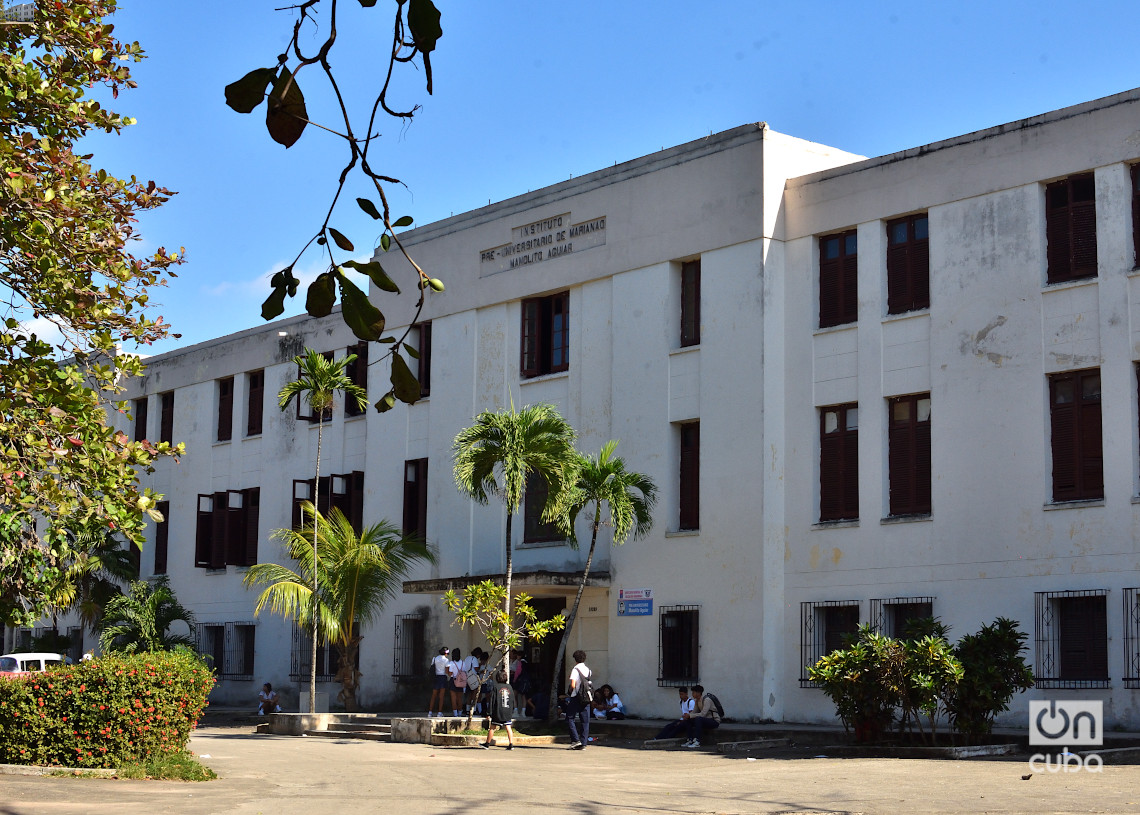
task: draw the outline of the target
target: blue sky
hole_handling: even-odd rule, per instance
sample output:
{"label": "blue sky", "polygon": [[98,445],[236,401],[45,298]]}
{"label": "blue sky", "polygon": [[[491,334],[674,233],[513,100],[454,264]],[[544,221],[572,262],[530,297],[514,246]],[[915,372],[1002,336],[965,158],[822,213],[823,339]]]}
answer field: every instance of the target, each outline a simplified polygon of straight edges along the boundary
{"label": "blue sky", "polygon": [[[385,120],[374,166],[408,185],[388,190],[396,215],[409,214],[420,225],[745,123],[765,120],[774,130],[874,157],[1140,86],[1133,3],[946,2],[627,2],[521,3],[438,0],[444,33],[433,59],[435,94],[427,97],[420,70],[405,67],[396,82],[392,100],[424,107],[409,127]],[[254,68],[271,66],[287,41],[293,18],[279,0],[122,0],[114,20],[117,37],[140,42],[150,58],[133,69],[140,88],[121,95],[115,108],[139,121],[119,137],[90,137],[95,166],[163,184],[179,193],[166,207],[141,219],[142,249],[186,247],[188,260],[169,289],[155,291],[156,310],[183,336],[148,349],[156,353],[257,325],[269,275],[286,265],[321,222],[345,158],[340,141],[312,128],[288,151],[267,138],[263,107],[245,117],[224,106],[223,87]],[[341,0],[341,37],[332,60],[339,79],[360,108],[383,77],[391,0],[382,0],[371,11]],[[380,234],[352,200],[368,190],[352,184],[331,223],[362,248],[371,247]],[[313,120],[334,123],[325,87],[315,71],[300,77]],[[310,251],[297,269],[310,277],[320,270],[320,259]],[[303,295],[286,303],[286,316],[302,311]],[[446,281],[446,270],[428,270]]]}

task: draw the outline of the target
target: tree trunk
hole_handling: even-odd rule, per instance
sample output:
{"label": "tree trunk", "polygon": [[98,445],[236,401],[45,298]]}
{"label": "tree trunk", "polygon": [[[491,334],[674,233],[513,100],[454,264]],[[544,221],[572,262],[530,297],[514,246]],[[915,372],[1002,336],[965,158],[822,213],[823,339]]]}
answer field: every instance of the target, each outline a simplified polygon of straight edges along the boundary
{"label": "tree trunk", "polygon": [[555,660],[553,670],[548,708],[548,723],[556,720],[559,671],[562,665],[581,599],[591,566],[593,557],[595,552],[596,540],[600,523],[600,506],[598,506],[592,526],[591,542],[587,558],[574,601],[569,614],[566,619],[563,634]]}
{"label": "tree trunk", "polygon": [[310,714],[316,713],[316,693],[318,622],[317,618],[318,600],[318,527],[316,519],[316,508],[319,504],[319,479],[320,463],[323,435],[323,423],[318,425],[318,442],[316,460],[316,468],[313,495],[314,502],[313,531],[313,581],[311,603],[311,627],[312,631],[311,654],[309,700],[309,710]]}
{"label": "tree trunk", "polygon": [[509,667],[509,649],[505,646],[510,634],[511,597],[513,570],[512,526],[513,514],[509,510],[506,522],[505,549],[506,558],[505,587],[505,602],[506,619],[504,623],[503,636],[504,650],[500,666],[505,672]]}
{"label": "tree trunk", "polygon": [[338,699],[344,706],[346,712],[355,712],[359,710],[357,695],[360,673],[356,668],[356,657],[362,637],[358,636],[351,636],[346,644],[337,644],[339,659],[339,669],[336,679],[341,682],[342,687],[338,695]]}

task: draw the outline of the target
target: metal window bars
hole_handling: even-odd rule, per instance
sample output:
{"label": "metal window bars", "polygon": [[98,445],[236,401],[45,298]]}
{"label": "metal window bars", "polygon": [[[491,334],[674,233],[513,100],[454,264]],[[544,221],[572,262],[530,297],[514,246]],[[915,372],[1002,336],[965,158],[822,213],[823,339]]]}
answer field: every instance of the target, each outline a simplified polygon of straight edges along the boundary
{"label": "metal window bars", "polygon": [[[1034,670],[1036,687],[1046,689],[1106,689],[1111,686],[1106,669],[1103,677],[1078,676],[1073,674],[1086,673],[1090,667],[1095,667],[1091,660],[1078,654],[1075,659],[1070,659],[1069,654],[1080,647],[1107,649],[1107,630],[1092,630],[1093,620],[1082,613],[1077,615],[1075,602],[1091,598],[1107,598],[1107,589],[1089,589],[1044,592],[1035,592],[1035,665]],[[1067,662],[1082,662],[1080,670],[1074,671]]]}
{"label": "metal window bars", "polygon": [[815,664],[821,657],[829,653],[826,619],[827,609],[853,608],[857,616],[860,601],[854,600],[842,601],[801,601],[800,641],[801,651],[801,669],[799,682],[801,689],[820,686],[808,677],[808,667]]}

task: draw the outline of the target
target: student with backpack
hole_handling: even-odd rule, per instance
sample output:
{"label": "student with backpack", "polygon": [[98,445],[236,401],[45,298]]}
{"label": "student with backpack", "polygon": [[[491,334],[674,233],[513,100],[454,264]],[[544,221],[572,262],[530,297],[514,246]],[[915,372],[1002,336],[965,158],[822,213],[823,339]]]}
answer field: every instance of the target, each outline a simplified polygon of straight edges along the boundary
{"label": "student with backpack", "polygon": [[692,712],[684,714],[688,739],[683,746],[690,748],[700,747],[702,735],[705,730],[718,729],[723,712],[716,697],[711,694],[705,694],[703,686],[695,684],[692,688],[692,694],[694,705]]}
{"label": "student with backpack", "polygon": [[499,670],[495,676],[495,681],[491,692],[490,715],[486,741],[479,744],[482,749],[489,749],[492,743],[493,733],[497,727],[502,727],[506,731],[508,743],[505,749],[512,750],[514,745],[512,729],[514,712],[517,702],[514,691],[507,682],[507,675],[505,671]]}
{"label": "student with backpack", "polygon": [[454,648],[450,653],[451,660],[448,666],[448,673],[451,680],[450,692],[453,708],[453,716],[460,717],[464,697],[467,687],[467,675],[464,662],[460,649]]}
{"label": "student with backpack", "polygon": [[446,646],[440,646],[437,656],[432,659],[430,669],[433,682],[431,696],[429,702],[428,717],[438,716],[443,718],[447,697],[447,690],[450,683],[449,667],[450,663],[449,650]]}
{"label": "student with backpack", "polygon": [[[571,749],[581,750],[587,746],[592,696],[592,672],[585,662],[587,654],[581,650],[577,650],[572,654],[576,664],[570,673],[568,690],[565,702],[565,711],[572,742]],[[581,734],[575,725],[581,723]]]}

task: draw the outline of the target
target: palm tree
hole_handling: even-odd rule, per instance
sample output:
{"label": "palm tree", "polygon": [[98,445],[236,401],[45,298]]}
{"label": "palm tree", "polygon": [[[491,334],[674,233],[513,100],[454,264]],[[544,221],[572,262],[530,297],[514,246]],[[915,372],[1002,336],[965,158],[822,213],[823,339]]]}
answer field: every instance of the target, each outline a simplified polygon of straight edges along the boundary
{"label": "palm tree", "polygon": [[[312,349],[306,349],[306,354],[295,357],[294,361],[299,367],[299,378],[287,383],[278,394],[279,407],[284,411],[295,397],[308,403],[312,414],[318,422],[318,437],[314,485],[314,493],[320,486],[320,461],[323,439],[324,413],[331,411],[336,393],[341,390],[347,399],[353,399],[361,411],[367,408],[367,391],[356,384],[345,373],[345,367],[356,359],[356,354],[349,354],[338,360],[331,360]],[[309,699],[309,712],[315,712],[316,694],[317,614],[311,610],[309,617],[313,623]],[[317,528],[313,524],[312,555],[314,562],[318,559],[318,547]],[[313,569],[312,601],[316,602],[318,590],[316,583],[317,569]],[[314,494],[314,501],[318,503],[318,496]]]}
{"label": "palm tree", "polygon": [[[340,658],[337,679],[343,686],[338,697],[348,712],[357,710],[356,690],[360,674],[355,665],[361,637],[355,632],[377,619],[388,601],[401,591],[403,578],[418,562],[435,562],[435,555],[423,540],[403,535],[399,529],[385,520],[358,533],[339,509],[334,508],[326,518],[308,501],[302,505],[306,523],[300,530],[276,529],[272,537],[285,541],[289,556],[298,562],[298,571],[271,562],[251,566],[244,578],[245,587],[266,586],[258,598],[255,615],[268,606],[272,612],[297,621],[301,625],[308,623],[325,641],[336,646]],[[311,543],[314,537],[320,541],[321,555],[318,561]]]}
{"label": "palm tree", "polygon": [[[573,445],[576,435],[569,423],[549,404],[526,406],[516,412],[513,401],[509,410],[496,412],[484,411],[476,417],[474,425],[463,430],[455,437],[453,444],[454,473],[459,490],[480,504],[487,504],[491,495],[501,497],[507,512],[505,538],[505,610],[509,621],[513,570],[512,521],[523,499],[528,477],[535,473],[546,482],[548,499],[543,512],[543,521],[556,520],[564,504],[564,495],[573,482],[578,458]],[[504,653],[503,666],[505,670],[507,657]]]}
{"label": "palm tree", "polygon": [[169,628],[177,621],[183,621],[193,628],[195,615],[178,602],[166,576],[162,576],[152,583],[143,580],[131,582],[129,594],[117,596],[108,602],[99,625],[101,648],[111,651],[151,651],[170,650],[179,645],[191,647],[195,644],[189,636],[169,634]]}
{"label": "palm tree", "polygon": [[[652,511],[657,501],[657,487],[650,477],[641,473],[627,471],[624,460],[614,455],[618,442],[612,439],[603,445],[597,457],[579,455],[576,482],[567,497],[568,507],[569,539],[576,547],[575,522],[581,510],[592,508],[590,546],[575,598],[568,614],[554,665],[550,699],[557,699],[559,673],[594,557],[599,528],[604,524],[611,526],[613,545],[621,545],[630,537],[637,539],[646,536],[652,527]],[[557,708],[551,704],[549,717],[553,719],[557,714]],[[609,520],[603,518],[603,505],[608,506]]]}
{"label": "palm tree", "polygon": [[76,611],[83,626],[93,631],[97,630],[107,604],[114,598],[122,595],[122,587],[139,578],[137,557],[132,550],[133,544],[121,542],[109,529],[81,529],[73,535],[73,547],[76,555],[69,567],[69,580],[74,587],[74,593],[63,609]]}

